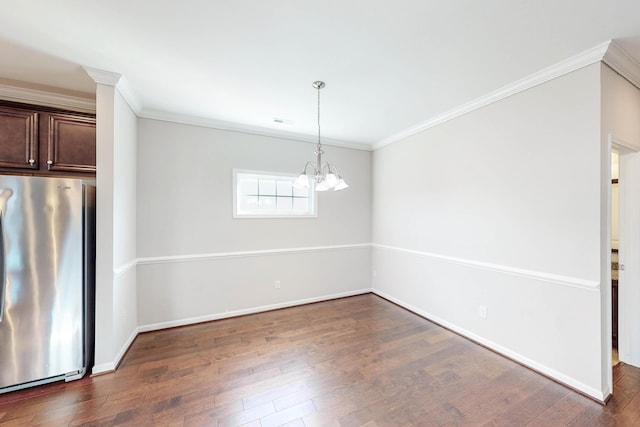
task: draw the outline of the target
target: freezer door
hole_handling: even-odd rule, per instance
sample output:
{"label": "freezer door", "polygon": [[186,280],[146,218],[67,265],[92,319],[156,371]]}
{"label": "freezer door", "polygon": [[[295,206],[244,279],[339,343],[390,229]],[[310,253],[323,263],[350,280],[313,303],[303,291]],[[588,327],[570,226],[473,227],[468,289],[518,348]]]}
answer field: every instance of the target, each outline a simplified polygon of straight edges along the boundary
{"label": "freezer door", "polygon": [[82,188],[81,180],[36,177],[0,176],[0,210],[2,218],[1,266],[3,310],[0,326],[0,393],[4,388],[81,371],[83,367],[83,291]]}

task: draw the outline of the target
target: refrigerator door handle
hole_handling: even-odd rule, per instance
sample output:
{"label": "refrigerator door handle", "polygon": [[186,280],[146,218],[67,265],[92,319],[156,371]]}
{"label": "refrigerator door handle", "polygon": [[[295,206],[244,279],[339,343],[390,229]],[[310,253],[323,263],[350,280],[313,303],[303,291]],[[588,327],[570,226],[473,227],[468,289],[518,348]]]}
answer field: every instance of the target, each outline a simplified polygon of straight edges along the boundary
{"label": "refrigerator door handle", "polygon": [[0,210],[0,281],[1,279],[0,288],[0,322],[3,322],[4,308],[5,303],[6,281],[6,264],[5,247],[5,243],[3,221],[3,211]]}

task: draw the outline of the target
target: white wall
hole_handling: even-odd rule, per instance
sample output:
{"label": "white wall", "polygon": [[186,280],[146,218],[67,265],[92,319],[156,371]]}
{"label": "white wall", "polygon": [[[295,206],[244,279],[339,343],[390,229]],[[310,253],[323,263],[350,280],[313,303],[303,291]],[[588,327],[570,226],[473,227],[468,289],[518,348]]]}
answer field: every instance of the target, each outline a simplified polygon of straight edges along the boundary
{"label": "white wall", "polygon": [[640,140],[640,90],[605,64],[602,64],[602,137],[605,138],[611,133],[619,140],[630,143],[638,143]]}
{"label": "white wall", "polygon": [[96,262],[96,339],[94,374],[113,370],[135,336],[137,324],[136,283],[135,260],[136,250],[136,158],[137,118],[114,85],[104,84],[98,82],[96,96],[97,134],[97,171],[96,175],[97,197]]}
{"label": "white wall", "polygon": [[93,368],[94,373],[114,369],[113,332],[113,181],[113,172],[114,152],[113,148],[114,134],[114,104],[115,86],[98,83],[96,91],[96,240],[96,296],[95,319],[95,364]]}
{"label": "white wall", "polygon": [[[373,289],[393,300],[597,398],[603,398],[600,320],[601,240],[601,207],[600,64],[594,64],[457,118],[374,152],[373,159]],[[478,306],[487,306],[487,319],[478,316]]]}
{"label": "white wall", "polygon": [[[326,146],[326,158],[337,166],[351,187],[345,191],[319,193],[318,218],[292,219],[232,219],[232,168],[298,173],[306,162],[313,159],[314,144],[146,119],[139,119],[137,178],[138,294],[139,324],[144,330],[180,324],[360,292],[370,289],[371,193],[371,156],[370,152]],[[281,280],[281,289],[275,290],[274,280]]]}
{"label": "white wall", "polygon": [[137,197],[136,175],[137,161],[137,117],[117,90],[114,102],[115,120],[113,197],[114,202],[113,209],[113,257],[114,349],[116,356],[115,360],[119,361],[135,336],[138,318],[137,307],[136,263],[137,235],[136,209]]}

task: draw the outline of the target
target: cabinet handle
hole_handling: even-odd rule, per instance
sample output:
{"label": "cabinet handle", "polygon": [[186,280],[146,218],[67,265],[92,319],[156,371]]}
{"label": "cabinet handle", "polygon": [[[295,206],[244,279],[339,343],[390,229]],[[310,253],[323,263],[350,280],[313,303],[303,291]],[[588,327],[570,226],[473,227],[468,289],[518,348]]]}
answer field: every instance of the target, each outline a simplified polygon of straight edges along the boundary
{"label": "cabinet handle", "polygon": [[31,165],[35,164],[35,160],[31,158],[31,159],[28,160],[28,163]]}
{"label": "cabinet handle", "polygon": [[47,160],[47,165],[52,165],[53,163],[53,161],[51,160]]}

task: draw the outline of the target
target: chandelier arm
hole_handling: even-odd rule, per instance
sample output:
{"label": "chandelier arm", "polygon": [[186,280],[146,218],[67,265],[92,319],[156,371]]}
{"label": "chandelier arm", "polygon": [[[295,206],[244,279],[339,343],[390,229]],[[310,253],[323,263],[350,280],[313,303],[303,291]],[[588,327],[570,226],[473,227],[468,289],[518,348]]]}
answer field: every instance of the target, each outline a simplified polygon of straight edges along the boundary
{"label": "chandelier arm", "polygon": [[314,174],[316,173],[317,169],[313,162],[310,161],[306,163],[302,171],[303,174],[306,174],[307,172],[308,167],[311,166],[313,169]]}
{"label": "chandelier arm", "polygon": [[322,167],[322,173],[325,175],[331,172],[331,169],[332,165],[326,161],[324,161]]}

